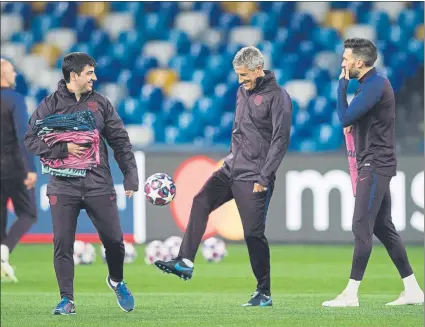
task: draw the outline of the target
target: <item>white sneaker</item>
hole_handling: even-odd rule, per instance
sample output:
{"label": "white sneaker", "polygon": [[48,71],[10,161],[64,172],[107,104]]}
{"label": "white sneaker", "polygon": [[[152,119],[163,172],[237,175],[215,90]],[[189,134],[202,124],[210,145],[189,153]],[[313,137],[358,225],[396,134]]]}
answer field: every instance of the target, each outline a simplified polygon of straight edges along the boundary
{"label": "white sneaker", "polygon": [[1,260],[1,276],[8,280],[15,282],[18,282],[17,278],[15,277],[14,270],[7,260],[5,261]]}
{"label": "white sneaker", "polygon": [[343,292],[334,299],[332,300],[323,302],[322,305],[324,307],[359,307],[359,304],[357,295],[351,295]]}
{"label": "white sneaker", "polygon": [[423,305],[424,303],[424,295],[423,291],[419,289],[415,292],[410,292],[402,291],[399,297],[399,298],[392,302],[385,304],[389,306],[410,305]]}

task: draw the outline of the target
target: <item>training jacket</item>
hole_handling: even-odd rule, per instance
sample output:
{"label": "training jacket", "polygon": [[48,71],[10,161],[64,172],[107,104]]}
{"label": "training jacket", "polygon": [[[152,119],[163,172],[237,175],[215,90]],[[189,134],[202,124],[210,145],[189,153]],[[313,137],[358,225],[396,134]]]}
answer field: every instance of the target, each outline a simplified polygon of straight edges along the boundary
{"label": "training jacket", "polygon": [[275,174],[288,149],[292,116],[292,105],[290,97],[286,91],[277,84],[274,74],[270,71],[265,70],[265,76],[257,79],[256,86],[253,90],[247,92],[241,84],[237,92],[237,102],[231,142],[230,153],[225,159],[225,163],[222,169],[226,172],[229,178],[233,180],[253,181],[265,187],[275,180]]}
{"label": "training jacket", "polygon": [[68,157],[67,142],[62,142],[49,146],[45,143],[35,134],[33,127],[36,121],[54,114],[68,114],[83,110],[92,110],[96,121],[96,128],[100,135],[100,165],[88,171],[85,177],[72,178],[68,177],[51,176],[47,189],[47,195],[61,194],[85,197],[109,194],[115,194],[108,158],[107,143],[113,149],[115,158],[124,176],[124,189],[137,191],[139,182],[136,163],[129,137],[121,119],[108,99],[97,91],[92,91],[82,95],[78,102],[75,95],[67,89],[65,81],[61,80],[58,84],[58,89],[43,100],[30,119],[28,128],[25,137],[25,144],[28,150],[41,157],[56,159]]}

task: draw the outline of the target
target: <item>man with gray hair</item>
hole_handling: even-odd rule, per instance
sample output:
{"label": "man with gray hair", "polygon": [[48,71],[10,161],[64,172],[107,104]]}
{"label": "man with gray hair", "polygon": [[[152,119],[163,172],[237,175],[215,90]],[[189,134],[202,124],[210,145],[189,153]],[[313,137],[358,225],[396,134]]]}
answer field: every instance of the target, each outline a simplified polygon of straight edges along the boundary
{"label": "man with gray hair", "polygon": [[292,114],[292,102],[287,92],[278,85],[272,72],[264,69],[264,57],[258,49],[252,46],[243,48],[237,53],[233,61],[233,67],[242,85],[237,92],[237,102],[230,151],[222,167],[212,175],[194,198],[188,225],[183,240],[178,257],[172,260],[155,262],[156,266],[167,273],[172,273],[186,280],[192,277],[195,256],[206,228],[209,214],[216,209],[234,198],[240,214],[253,272],[257,280],[257,288],[248,302],[242,306],[272,306],[270,287],[270,255],[268,242],[265,236],[265,224],[268,207],[273,192],[276,172],[288,149]]}

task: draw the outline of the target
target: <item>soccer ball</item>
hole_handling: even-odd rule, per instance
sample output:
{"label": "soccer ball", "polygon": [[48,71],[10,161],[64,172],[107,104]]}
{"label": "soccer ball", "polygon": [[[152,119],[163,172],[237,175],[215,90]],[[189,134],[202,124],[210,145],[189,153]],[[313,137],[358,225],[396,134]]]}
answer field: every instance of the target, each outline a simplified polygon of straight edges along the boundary
{"label": "soccer ball", "polygon": [[162,206],[169,204],[174,198],[176,194],[176,187],[174,182],[171,177],[164,173],[155,173],[148,178],[145,183],[144,190],[146,199],[152,204]]}
{"label": "soccer ball", "polygon": [[[124,241],[125,252],[124,263],[132,263],[134,262],[136,257],[137,257],[137,252],[135,248],[131,243]],[[106,262],[106,260],[105,249],[103,245],[101,247],[101,255],[102,257],[104,262]]]}
{"label": "soccer ball", "polygon": [[166,260],[170,260],[177,257],[179,252],[182,241],[182,238],[178,236],[171,236],[164,241],[164,245],[167,250],[168,248],[168,254]]}
{"label": "soccer ball", "polygon": [[217,238],[211,237],[204,241],[202,247],[202,254],[205,259],[210,262],[220,262],[227,254],[225,242],[222,240]]}
{"label": "soccer ball", "polygon": [[166,260],[168,255],[168,250],[161,241],[157,240],[153,240],[155,241],[150,242],[145,249],[145,262],[148,264],[153,264],[155,261],[160,260]]}
{"label": "soccer ball", "polygon": [[83,242],[78,240],[74,242],[74,252],[73,254],[74,264],[79,265],[85,265],[90,264],[94,262],[96,257],[96,253],[95,249],[92,244]]}

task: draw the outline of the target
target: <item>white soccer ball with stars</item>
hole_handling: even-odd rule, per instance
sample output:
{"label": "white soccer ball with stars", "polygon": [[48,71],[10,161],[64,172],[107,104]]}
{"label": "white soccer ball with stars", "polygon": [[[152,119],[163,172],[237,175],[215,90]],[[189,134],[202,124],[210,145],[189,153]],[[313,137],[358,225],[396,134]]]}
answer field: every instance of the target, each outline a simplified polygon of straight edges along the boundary
{"label": "white soccer ball with stars", "polygon": [[176,258],[178,255],[182,241],[182,238],[178,236],[171,236],[164,241],[164,245],[168,252],[166,260],[170,260]]}
{"label": "white soccer ball with stars", "polygon": [[148,178],[145,183],[144,190],[146,199],[152,204],[159,206],[163,206],[169,204],[174,198],[176,194],[176,188],[175,183],[172,178],[168,175],[164,173],[155,173]]}
{"label": "white soccer ball with stars", "polygon": [[[129,263],[133,263],[135,260],[137,256],[137,252],[133,244],[126,241],[124,241],[125,253],[124,259],[124,263],[128,264]],[[106,260],[105,249],[103,245],[101,245],[101,255],[103,259],[104,262],[106,262]]]}
{"label": "white soccer ball with stars", "polygon": [[77,240],[77,241],[74,242],[74,250],[73,257],[75,266],[76,265],[84,265],[91,264],[95,261],[96,257],[96,251],[93,245],[92,244]]}
{"label": "white soccer ball with stars", "polygon": [[212,237],[205,240],[202,245],[202,254],[205,259],[210,262],[220,262],[227,254],[226,245],[224,241],[220,239],[213,237]]}
{"label": "white soccer ball with stars", "polygon": [[154,240],[147,245],[145,249],[145,262],[148,264],[153,264],[155,261],[160,260],[166,260],[169,254],[168,249],[163,243],[163,242],[158,240]]}

